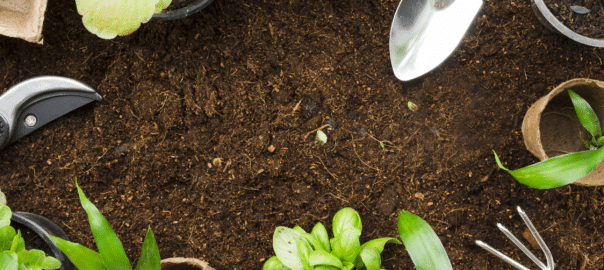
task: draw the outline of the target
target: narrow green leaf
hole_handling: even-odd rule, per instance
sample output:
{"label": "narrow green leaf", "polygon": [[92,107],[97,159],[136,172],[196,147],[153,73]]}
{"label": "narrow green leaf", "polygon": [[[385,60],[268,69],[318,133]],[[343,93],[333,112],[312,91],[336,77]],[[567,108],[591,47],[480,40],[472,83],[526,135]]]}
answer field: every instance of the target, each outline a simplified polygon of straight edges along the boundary
{"label": "narrow green leaf", "polygon": [[298,270],[303,268],[303,264],[298,253],[297,241],[303,241],[300,232],[296,231],[296,230],[281,226],[276,228],[276,229],[273,235],[273,248],[276,255],[283,264],[292,269]]}
{"label": "narrow green leaf", "polygon": [[309,260],[311,266],[321,266],[319,265],[327,266],[331,266],[339,268],[343,267],[342,261],[332,254],[324,250],[315,250],[310,253]]}
{"label": "narrow green leaf", "polygon": [[18,270],[18,258],[17,254],[13,252],[3,251],[4,252],[0,252],[0,266],[2,266],[1,270]]}
{"label": "narrow green leaf", "polygon": [[580,122],[592,136],[592,138],[598,138],[602,135],[601,130],[600,124],[596,114],[592,108],[587,101],[571,90],[568,90],[571,99],[577,115]]}
{"label": "narrow green leaf", "polygon": [[79,244],[68,241],[58,237],[53,236],[49,234],[49,235],[55,242],[59,248],[79,270],[109,270],[104,263],[101,255],[93,250]]}
{"label": "narrow green leaf", "polygon": [[377,248],[380,254],[383,250],[386,243],[392,243],[401,244],[403,243],[399,240],[395,238],[386,237],[384,238],[380,238],[371,240],[365,243],[360,248],[371,247]]}
{"label": "narrow green leaf", "polygon": [[452,266],[444,248],[439,238],[429,224],[419,217],[407,211],[402,210],[398,217],[398,229],[402,240],[414,264],[417,269],[436,270],[452,270]]}
{"label": "narrow green leaf", "polygon": [[515,170],[510,170],[504,167],[493,149],[498,166],[512,175],[517,180],[521,183],[534,188],[541,189],[548,189],[566,185],[576,181],[586,176],[592,171],[604,160],[604,147],[599,149],[579,152],[557,156],[523,168]]}
{"label": "narrow green leaf", "polygon": [[333,223],[332,227],[334,236],[334,238],[338,238],[341,234],[349,228],[356,228],[360,232],[362,232],[362,225],[360,216],[357,211],[349,207],[347,207],[339,210],[335,215],[333,219]]}
{"label": "narrow green leaf", "polygon": [[25,249],[25,245],[20,230],[18,230],[16,235],[14,236],[10,249],[10,251],[15,252],[19,252]]}
{"label": "narrow green leaf", "polygon": [[124,250],[123,245],[107,221],[94,205],[88,200],[79,186],[76,181],[76,187],[77,187],[81,203],[88,216],[91,229],[99,251],[107,267],[112,270],[132,270],[132,268]]}
{"label": "narrow green leaf", "polygon": [[23,250],[18,252],[17,254],[20,266],[26,269],[58,269],[61,265],[60,261],[52,257],[47,257],[44,251],[35,249],[30,250]]}
{"label": "narrow green leaf", "polygon": [[264,263],[263,268],[263,270],[291,270],[290,268],[286,266],[279,260],[277,256],[274,256],[272,257]]}
{"label": "narrow green leaf", "polygon": [[329,241],[329,237],[326,229],[322,223],[318,222],[313,228],[311,232],[311,233],[321,244],[324,250],[331,252],[331,249]]}
{"label": "narrow green leaf", "polygon": [[149,225],[141,250],[141,255],[138,262],[137,261],[136,270],[160,270],[161,266],[161,260],[160,255],[156,241],[156,240],[150,226]]}
{"label": "narrow green leaf", "polygon": [[367,270],[379,270],[381,266],[381,259],[380,254],[381,252],[377,249],[379,248],[371,247],[366,247],[361,250],[360,255],[361,259]]}

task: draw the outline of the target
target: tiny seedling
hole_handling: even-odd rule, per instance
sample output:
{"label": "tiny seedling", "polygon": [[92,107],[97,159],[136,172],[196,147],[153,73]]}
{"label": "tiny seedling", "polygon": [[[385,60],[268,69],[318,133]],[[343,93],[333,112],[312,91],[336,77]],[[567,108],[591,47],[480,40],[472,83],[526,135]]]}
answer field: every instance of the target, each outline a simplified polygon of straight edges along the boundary
{"label": "tiny seedling", "polygon": [[[347,270],[365,268],[369,270],[381,270],[381,254],[386,243],[402,244],[398,239],[389,237],[370,240],[361,245],[359,240],[362,229],[361,219],[358,213],[352,208],[343,208],[336,213],[333,220],[333,236],[330,240],[326,229],[319,221],[309,234],[298,225],[292,229],[285,227],[277,227],[273,236],[273,248],[276,254],[264,263],[263,270],[309,270],[332,269],[343,269]],[[417,269],[452,269],[447,255],[438,237],[427,223],[420,218],[406,211],[402,211],[398,218],[398,226],[401,237]]]}
{"label": "tiny seedling", "polygon": [[604,139],[599,121],[594,111],[585,99],[572,91],[568,90],[571,99],[577,116],[581,124],[591,134],[591,139],[584,143],[588,146],[590,150],[557,156],[526,167],[515,170],[510,170],[504,167],[494,151],[496,161],[499,167],[509,173],[518,181],[533,188],[546,189],[558,187],[566,185],[576,181],[586,176],[592,171],[604,160],[604,143]]}
{"label": "tiny seedling", "polygon": [[381,147],[384,152],[385,150],[385,146],[383,142],[382,141],[378,141],[380,146]]}
{"label": "tiny seedling", "polygon": [[[50,236],[56,243],[59,248],[71,261],[79,270],[133,270],[121,242],[111,227],[108,222],[95,206],[88,200],[79,186],[76,181],[76,185],[81,203],[88,216],[91,228],[99,253],[82,245],[65,240],[54,236]],[[150,227],[149,227],[142,245],[141,256],[136,266],[136,270],[160,270],[161,265],[159,252],[154,235]]]}
{"label": "tiny seedling", "polygon": [[316,133],[314,144],[315,146],[319,146],[323,145],[327,143],[327,136],[323,131],[319,130]]}
{"label": "tiny seedling", "polygon": [[417,111],[419,109],[418,105],[417,105],[414,103],[410,101],[408,101],[408,105],[407,103],[409,110],[411,110],[413,112]]}
{"label": "tiny seedling", "polygon": [[[10,225],[11,221],[12,213],[11,209],[6,205],[5,202],[0,201],[0,269],[5,270],[28,270],[51,269],[57,269],[61,267],[61,262],[55,258],[50,256],[46,256],[45,251],[34,249],[26,250],[25,246],[25,242],[21,235],[21,230],[16,230]],[[0,192],[0,197],[4,195]]]}

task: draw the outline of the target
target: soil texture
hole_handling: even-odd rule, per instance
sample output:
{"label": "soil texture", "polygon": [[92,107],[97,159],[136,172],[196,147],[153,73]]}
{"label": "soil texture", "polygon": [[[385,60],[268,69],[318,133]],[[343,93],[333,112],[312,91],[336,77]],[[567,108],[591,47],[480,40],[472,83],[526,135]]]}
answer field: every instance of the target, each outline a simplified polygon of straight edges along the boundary
{"label": "soil texture", "polygon": [[604,0],[581,0],[577,1],[565,0],[544,0],[544,2],[557,19],[570,29],[578,34],[588,37],[599,39],[604,38]]}
{"label": "soil texture", "polygon": [[[526,228],[515,209],[518,205],[524,209],[552,251],[558,269],[600,269],[604,261],[604,188],[571,185],[551,190],[538,190],[522,185],[495,165],[494,149],[508,168],[515,169],[538,162],[525,148],[520,130],[523,116],[531,104],[559,84],[574,77],[604,80],[604,50],[579,44],[546,29],[535,17],[528,1],[486,0],[457,49],[443,64],[421,78],[408,82],[398,81],[392,71],[388,48],[390,25],[399,0],[319,0],[315,1],[217,0],[199,13],[176,21],[151,21],[129,36],[104,41],[86,31],[73,1],[49,1],[44,24],[44,46],[0,36],[0,95],[19,82],[40,75],[58,75],[77,79],[92,86],[104,98],[59,118],[0,151],[0,186],[13,210],[45,215],[64,228],[71,240],[92,248],[96,247],[75,187],[75,179],[107,219],[123,242],[127,255],[135,265],[148,225],[154,230],[162,257],[196,257],[219,269],[259,269],[272,255],[272,234],[277,226],[301,226],[308,231],[319,220],[329,229],[334,214],[342,207],[351,206],[360,213],[363,224],[362,242],[379,237],[398,237],[396,218],[403,208],[426,220],[440,237],[455,269],[512,269],[507,264],[473,244],[481,239],[530,268],[533,263],[498,230],[495,223],[502,223],[525,242]],[[414,269],[412,262],[403,245],[388,244],[381,256],[384,269]],[[315,130],[322,127],[328,138],[326,145],[314,145]],[[418,106],[414,112],[407,108],[409,100]],[[543,259],[538,247],[529,245]]]}

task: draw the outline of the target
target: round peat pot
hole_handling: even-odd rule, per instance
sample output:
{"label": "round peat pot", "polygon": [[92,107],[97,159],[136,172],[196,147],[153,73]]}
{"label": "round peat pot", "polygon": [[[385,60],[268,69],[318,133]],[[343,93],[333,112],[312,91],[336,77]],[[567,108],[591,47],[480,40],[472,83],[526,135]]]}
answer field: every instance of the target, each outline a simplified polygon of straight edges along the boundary
{"label": "round peat pot", "polygon": [[[597,39],[584,36],[577,33],[570,29],[557,19],[554,14],[550,11],[544,2],[544,0],[531,0],[532,8],[537,18],[544,26],[550,30],[561,34],[577,42],[587,45],[595,47],[604,47],[604,39]],[[601,27],[599,26],[593,26],[596,27]],[[598,6],[597,8],[602,8]]]}
{"label": "round peat pot", "polygon": [[[34,246],[33,248],[42,250],[46,252],[48,256],[52,256],[61,262],[61,266],[60,270],[74,270],[76,269],[64,253],[60,250],[56,244],[48,235],[49,234],[67,240],[69,240],[62,228],[48,218],[36,214],[21,212],[13,212],[11,219],[13,227],[21,230],[22,236],[25,240],[26,246],[31,245],[38,245],[41,247]],[[30,233],[26,231],[30,229]],[[41,243],[35,243],[39,241]]]}
{"label": "round peat pot", "polygon": [[167,20],[171,20],[180,19],[188,16],[200,11],[209,5],[214,0],[172,0],[172,2],[168,8],[157,14],[153,15],[152,19]]}
{"label": "round peat pot", "polygon": [[[582,140],[589,140],[591,135],[580,123],[567,90],[572,90],[587,101],[595,112],[602,128],[604,125],[604,82],[590,79],[583,79],[579,78],[566,81],[555,88],[547,95],[541,98],[528,109],[522,124],[522,133],[526,147],[531,153],[541,160],[560,155],[588,150]],[[604,162],[602,162],[589,174],[573,183],[586,186],[597,186],[604,185]]]}
{"label": "round peat pot", "polygon": [[161,260],[161,270],[215,270],[211,267],[207,263],[198,259],[192,258],[185,258],[175,257],[173,258],[169,258]]}

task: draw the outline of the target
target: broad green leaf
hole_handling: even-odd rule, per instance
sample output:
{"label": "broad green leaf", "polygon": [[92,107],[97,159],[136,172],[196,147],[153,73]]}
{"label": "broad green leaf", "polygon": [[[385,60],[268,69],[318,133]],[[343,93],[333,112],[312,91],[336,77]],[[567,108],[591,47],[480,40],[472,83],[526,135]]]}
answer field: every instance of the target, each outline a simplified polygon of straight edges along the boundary
{"label": "broad green leaf", "polygon": [[355,267],[353,263],[349,262],[344,262],[343,265],[342,270],[351,270]]}
{"label": "broad green leaf", "polygon": [[306,243],[309,244],[312,250],[320,249],[324,249],[324,248],[321,242],[313,235],[308,233],[303,233],[305,234],[301,234]]}
{"label": "broad green leaf", "polygon": [[25,250],[25,246],[24,239],[22,238],[20,230],[18,230],[17,233],[13,239],[10,249],[10,251],[15,252],[21,252],[19,251]]}
{"label": "broad green leaf", "polygon": [[[6,205],[7,203],[6,197],[4,193],[0,190],[0,205]],[[1,225],[0,227],[2,227]]]}
{"label": "broad green leaf", "polygon": [[311,232],[311,233],[321,244],[324,250],[331,252],[331,249],[329,241],[329,237],[326,229],[322,223],[318,222],[313,228]]}
{"label": "broad green leaf", "polygon": [[333,229],[334,238],[338,238],[341,234],[349,228],[356,228],[360,232],[362,232],[362,225],[360,216],[357,211],[349,207],[347,207],[339,210],[335,215],[333,219],[332,229]]}
{"label": "broad green leaf", "polygon": [[367,270],[379,270],[381,266],[381,261],[380,252],[378,248],[372,247],[366,247],[361,250],[360,255],[361,259]]}
{"label": "broad green leaf", "polygon": [[274,256],[272,257],[264,263],[263,268],[263,270],[291,270],[290,268],[286,266],[279,260],[277,256]]}
{"label": "broad green leaf", "polygon": [[17,234],[14,228],[10,226],[6,226],[4,227],[0,227],[0,252],[10,250],[14,239]]}
{"label": "broad green leaf", "polygon": [[339,268],[343,267],[343,265],[340,259],[339,259],[335,256],[324,250],[315,250],[310,253],[309,260],[311,266],[331,266]]}
{"label": "broad green leaf", "polygon": [[161,270],[161,260],[160,255],[156,241],[156,240],[150,226],[149,225],[141,250],[141,255],[138,261],[136,266],[136,270]]}
{"label": "broad green leaf", "polygon": [[351,227],[345,231],[341,233],[339,237],[334,238],[332,242],[332,254],[333,254],[344,262],[349,262],[353,263],[361,250],[359,238],[361,233],[358,229]]}
{"label": "broad green leaf", "polygon": [[385,244],[390,243],[402,244],[403,243],[399,240],[395,238],[386,237],[384,238],[380,238],[371,240],[365,243],[360,247],[362,248],[369,247],[373,247],[378,249],[379,253],[383,252],[383,251]]}
{"label": "broad green leaf", "polygon": [[157,3],[155,7],[155,12],[153,13],[158,13],[162,11],[168,7],[171,4],[172,0],[160,0],[159,3]]}
{"label": "broad green leaf", "polygon": [[0,252],[0,265],[2,270],[18,270],[18,258],[17,254],[13,252],[3,251],[4,252]]}
{"label": "broad green leaf", "polygon": [[97,244],[97,247],[106,266],[112,270],[131,270],[132,268],[124,250],[123,245],[107,221],[94,205],[88,200],[79,186],[76,181],[76,187],[77,187],[81,203],[88,216],[89,221],[94,238]]}
{"label": "broad green leaf", "polygon": [[305,241],[298,241],[297,244],[298,253],[304,269],[307,270],[312,270],[312,269],[309,262],[309,258],[311,250],[310,245]]}
{"label": "broad green leaf", "polygon": [[317,265],[319,266],[315,266],[314,270],[340,270],[341,268],[336,267],[332,266],[322,265]]}
{"label": "broad green leaf", "polygon": [[587,101],[571,90],[568,90],[571,99],[576,112],[578,118],[581,123],[592,136],[592,138],[598,138],[602,135],[601,130],[600,124],[596,114],[592,108]]}
{"label": "broad green leaf", "polygon": [[302,234],[307,233],[303,228],[298,225],[293,228],[293,229],[297,231]]}
{"label": "broad green leaf", "polygon": [[49,235],[55,242],[59,248],[79,270],[109,270],[104,263],[101,255],[93,250],[79,244],[68,241],[58,237],[53,236],[49,234]]}
{"label": "broad green leaf", "polygon": [[296,231],[296,230],[281,226],[277,227],[273,236],[273,248],[276,255],[283,264],[292,269],[296,270],[303,269],[303,264],[298,253],[297,241],[303,241],[300,232]]}
{"label": "broad green leaf", "polygon": [[414,264],[417,269],[434,270],[452,270],[452,266],[444,248],[439,238],[429,224],[417,216],[407,211],[403,210],[398,217],[398,229],[402,240]]}
{"label": "broad green leaf", "polygon": [[510,170],[504,167],[494,151],[496,161],[499,167],[512,175],[517,180],[521,183],[534,188],[541,189],[548,189],[566,185],[576,181],[586,176],[592,171],[604,160],[604,147],[599,149],[579,152],[557,156],[523,168],[515,170]]}
{"label": "broad green leaf", "polygon": [[19,259],[19,263],[21,267],[25,267],[25,269],[57,269],[61,267],[60,261],[52,257],[47,257],[44,251],[34,249],[30,250],[22,250],[17,253]]}
{"label": "broad green leaf", "polygon": [[11,219],[12,215],[11,209],[7,206],[3,204],[0,204],[0,228],[8,226],[10,226]]}

